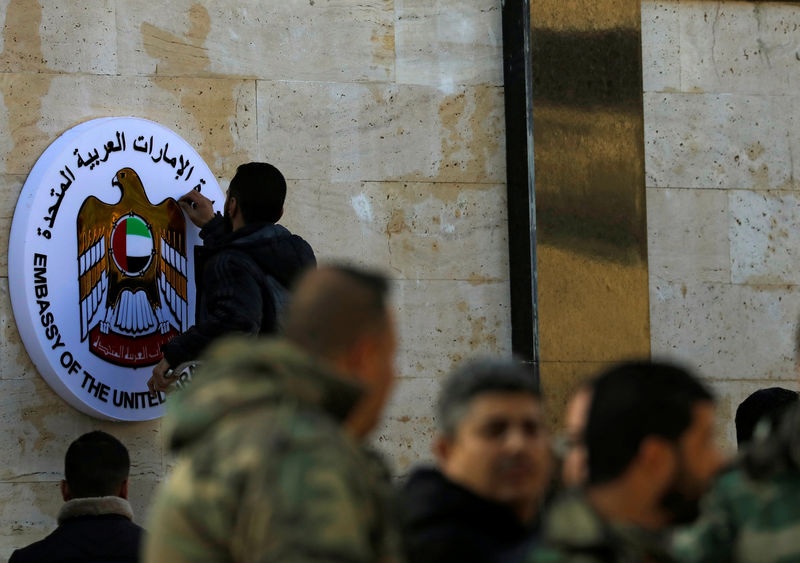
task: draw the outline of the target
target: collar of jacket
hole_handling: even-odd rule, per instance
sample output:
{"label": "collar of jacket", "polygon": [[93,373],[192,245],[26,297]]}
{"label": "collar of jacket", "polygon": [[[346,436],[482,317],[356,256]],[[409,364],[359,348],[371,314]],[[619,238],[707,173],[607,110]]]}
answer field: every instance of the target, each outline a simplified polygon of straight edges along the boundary
{"label": "collar of jacket", "polygon": [[61,508],[58,514],[57,520],[60,526],[64,521],[72,518],[84,516],[120,515],[132,520],[133,518],[133,511],[128,501],[120,497],[114,496],[105,496],[101,497],[90,497],[73,499],[65,503]]}
{"label": "collar of jacket", "polygon": [[193,441],[224,416],[244,409],[289,402],[310,406],[320,409],[339,422],[344,420],[361,397],[362,388],[355,380],[337,371],[331,364],[313,357],[285,340],[245,337],[240,336],[223,340],[212,346],[189,386],[180,392],[171,394],[165,426],[173,448],[178,449]]}
{"label": "collar of jacket", "polygon": [[545,518],[543,537],[546,544],[568,552],[600,555],[604,559],[611,557],[616,560],[622,556],[634,558],[630,560],[673,561],[667,551],[666,532],[648,530],[628,524],[606,522],[591,506],[585,496],[576,491],[565,495],[556,501]]}
{"label": "collar of jacket", "polygon": [[256,244],[267,239],[286,237],[292,234],[284,227],[276,223],[258,222],[247,224],[232,232],[226,232],[225,227],[225,221],[223,215],[217,214],[200,230],[200,237],[204,242],[204,246],[211,248],[219,248],[234,244],[241,244],[245,245]]}

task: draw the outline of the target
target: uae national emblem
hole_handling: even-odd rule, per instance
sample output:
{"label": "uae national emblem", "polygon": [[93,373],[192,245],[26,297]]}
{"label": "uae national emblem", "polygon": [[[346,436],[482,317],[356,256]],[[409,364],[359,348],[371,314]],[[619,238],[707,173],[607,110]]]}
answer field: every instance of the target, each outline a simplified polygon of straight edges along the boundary
{"label": "uae national emblem", "polygon": [[111,184],[121,189],[121,198],[117,204],[107,204],[92,195],[85,199],[77,216],[81,341],[89,340],[89,350],[101,358],[119,365],[135,367],[155,364],[161,358],[160,346],[187,328],[188,319],[187,288],[186,226],[182,211],[174,199],[168,198],[155,206],[150,202],[139,177],[132,168],[123,168],[117,172]]}

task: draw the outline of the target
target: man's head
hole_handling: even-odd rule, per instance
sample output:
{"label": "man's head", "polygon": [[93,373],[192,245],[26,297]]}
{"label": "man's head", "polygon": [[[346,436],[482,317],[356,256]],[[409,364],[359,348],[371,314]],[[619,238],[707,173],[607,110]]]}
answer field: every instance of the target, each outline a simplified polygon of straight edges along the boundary
{"label": "man's head", "polygon": [[662,363],[632,362],[614,368],[600,376],[594,383],[592,400],[584,436],[588,457],[588,482],[590,489],[613,483],[626,483],[640,502],[648,504],[653,514],[658,514],[663,524],[687,521],[696,516],[698,501],[723,463],[713,439],[713,397],[697,379],[681,368]]}
{"label": "man's head", "polygon": [[251,162],[239,166],[236,173],[230,182],[224,208],[226,219],[229,223],[229,230],[234,228],[233,223],[241,224],[262,223],[275,223],[281,218],[287,189],[286,182],[280,171],[275,167],[267,163]]}
{"label": "man's head", "polygon": [[286,338],[315,356],[329,361],[344,373],[357,379],[364,386],[364,396],[348,420],[348,427],[356,436],[363,437],[375,426],[388,395],[394,376],[394,364],[396,341],[393,319],[387,308],[388,281],[381,275],[345,266],[329,266],[310,271],[299,280],[286,313],[284,330]]}
{"label": "man's head", "polygon": [[737,408],[735,418],[737,443],[740,448],[750,442],[757,425],[762,420],[768,421],[771,427],[777,427],[782,416],[790,407],[798,402],[798,393],[781,387],[773,387],[757,390],[746,398]]}
{"label": "man's head", "polygon": [[454,371],[445,381],[439,396],[437,411],[439,434],[434,445],[434,452],[441,470],[451,480],[482,497],[511,507],[523,521],[533,516],[549,482],[551,471],[551,457],[548,437],[543,422],[537,383],[532,374],[517,362],[509,360],[481,359],[469,363]]}
{"label": "man's head", "polygon": [[62,495],[65,501],[77,498],[116,496],[127,498],[130,461],[128,452],[124,445],[113,436],[101,431],[94,431],[81,436],[70,445],[65,456],[65,478],[61,483]]}

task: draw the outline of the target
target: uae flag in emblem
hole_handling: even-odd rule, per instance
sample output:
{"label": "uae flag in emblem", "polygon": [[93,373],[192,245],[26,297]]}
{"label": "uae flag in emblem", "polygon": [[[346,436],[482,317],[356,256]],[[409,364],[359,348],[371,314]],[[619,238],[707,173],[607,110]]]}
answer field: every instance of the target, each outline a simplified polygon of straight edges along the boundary
{"label": "uae flag in emblem", "polygon": [[124,273],[133,276],[141,274],[148,266],[152,257],[153,249],[153,241],[151,232],[144,220],[137,216],[131,215],[122,218],[116,225],[112,238],[112,251],[115,262]]}

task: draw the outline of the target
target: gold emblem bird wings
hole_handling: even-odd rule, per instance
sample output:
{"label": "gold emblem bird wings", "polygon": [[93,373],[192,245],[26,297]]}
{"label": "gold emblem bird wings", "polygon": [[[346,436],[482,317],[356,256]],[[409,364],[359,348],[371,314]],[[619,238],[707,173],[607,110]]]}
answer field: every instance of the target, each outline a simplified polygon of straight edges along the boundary
{"label": "gold emblem bird wings", "polygon": [[173,327],[181,332],[188,327],[186,236],[185,220],[177,202],[170,197],[156,205],[150,204],[138,174],[129,167],[117,172],[111,184],[121,191],[119,202],[108,205],[92,195],[82,203],[77,219],[81,340],[85,340],[97,324],[105,335],[112,332],[124,337],[137,337],[159,332],[164,335]]}

